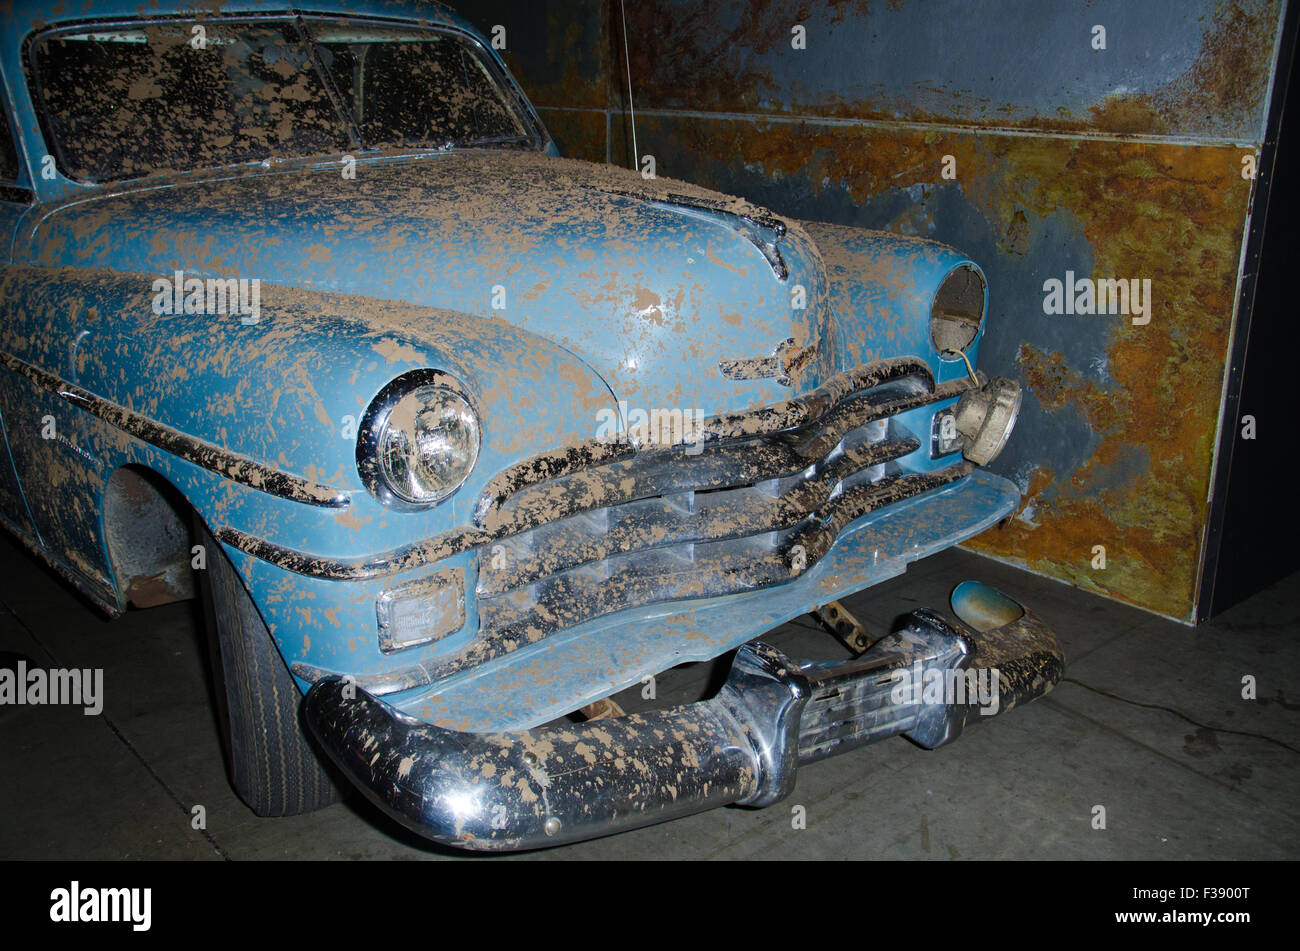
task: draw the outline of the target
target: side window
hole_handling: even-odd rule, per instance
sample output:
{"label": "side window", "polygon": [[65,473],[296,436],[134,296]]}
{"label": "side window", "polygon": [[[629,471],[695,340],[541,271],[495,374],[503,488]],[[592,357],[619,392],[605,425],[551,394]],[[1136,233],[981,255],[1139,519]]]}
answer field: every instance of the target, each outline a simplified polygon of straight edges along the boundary
{"label": "side window", "polygon": [[0,184],[13,185],[17,183],[19,175],[19,166],[15,144],[6,110],[0,102]]}

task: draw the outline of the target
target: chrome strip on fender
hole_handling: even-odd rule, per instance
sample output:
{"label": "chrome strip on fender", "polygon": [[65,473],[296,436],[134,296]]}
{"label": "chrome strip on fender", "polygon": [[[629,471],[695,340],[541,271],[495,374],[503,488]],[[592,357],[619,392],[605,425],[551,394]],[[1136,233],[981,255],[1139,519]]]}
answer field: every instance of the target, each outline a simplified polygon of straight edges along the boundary
{"label": "chrome strip on fender", "polygon": [[200,467],[262,492],[298,502],[327,507],[342,508],[350,504],[350,495],[346,492],[272,469],[245,457],[152,420],[140,414],[99,397],[5,352],[0,352],[0,363],[36,385],[124,432]]}

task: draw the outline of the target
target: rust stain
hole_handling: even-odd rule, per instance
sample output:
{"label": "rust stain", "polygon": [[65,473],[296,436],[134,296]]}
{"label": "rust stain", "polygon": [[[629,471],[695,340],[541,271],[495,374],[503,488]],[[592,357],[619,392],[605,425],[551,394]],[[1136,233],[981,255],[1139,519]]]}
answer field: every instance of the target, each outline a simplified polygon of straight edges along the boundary
{"label": "rust stain", "polygon": [[[1179,134],[1202,129],[1208,116],[1218,122],[1257,127],[1268,88],[1269,69],[1281,6],[1277,0],[1221,2],[1205,30],[1197,58],[1182,75],[1156,89],[1110,95],[1077,114],[1064,107],[1031,116],[1018,115],[1012,103],[985,102],[950,83],[880,93],[869,99],[847,99],[818,85],[815,70],[798,89],[759,62],[789,42],[791,24],[815,20],[829,30],[850,30],[870,44],[878,31],[880,4],[870,0],[832,0],[821,9],[793,8],[773,0],[750,0],[744,14],[725,24],[712,8],[703,7],[684,13],[661,2],[640,3],[628,10],[631,71],[638,79],[637,105],[649,109],[657,106],[763,114],[793,113],[820,117],[1006,128],[1119,135]],[[922,95],[931,100],[938,92],[950,106],[944,110],[924,109],[915,103]],[[885,6],[893,12],[903,8],[902,0],[890,0]],[[624,76],[618,61],[614,79]],[[744,57],[729,55],[743,49]]]}
{"label": "rust stain", "polygon": [[[1064,207],[1077,217],[1094,255],[1094,275],[1126,274],[1151,279],[1156,297],[1149,326],[1115,325],[1107,346],[1108,373],[1118,385],[1102,388],[1030,344],[1022,344],[1016,365],[1049,411],[1067,404],[1079,412],[1101,443],[1076,472],[1059,474],[1035,528],[1017,518],[972,542],[970,546],[1171,616],[1187,617],[1192,610],[1223,376],[1235,300],[1237,269],[1251,185],[1239,175],[1240,150],[1128,144],[1103,149],[1100,144],[1035,140],[1014,145],[1003,139],[996,147],[992,171],[982,206],[1003,227],[1019,207],[1043,217]],[[1150,467],[1114,485],[1109,475],[1136,446],[1146,454]],[[1109,555],[1105,572],[1090,569],[1092,545],[1105,545]],[[1048,155],[1060,160],[1058,175],[1030,178]],[[1052,320],[1039,314],[1025,320],[1031,334],[1036,320]],[[1026,287],[1026,305],[1041,301]]]}

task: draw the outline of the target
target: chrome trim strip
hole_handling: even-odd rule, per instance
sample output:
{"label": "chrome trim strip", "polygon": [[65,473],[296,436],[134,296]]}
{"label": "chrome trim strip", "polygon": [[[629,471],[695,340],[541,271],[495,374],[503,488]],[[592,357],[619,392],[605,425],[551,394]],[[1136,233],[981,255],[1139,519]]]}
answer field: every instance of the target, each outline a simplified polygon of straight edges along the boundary
{"label": "chrome trim strip", "polygon": [[101,398],[6,352],[0,351],[0,363],[39,387],[54,394],[66,402],[88,412],[117,429],[200,467],[267,494],[306,504],[337,508],[347,507],[351,501],[349,493],[273,469],[245,457],[152,420],[136,412]]}
{"label": "chrome trim strip", "polygon": [[422,542],[411,544],[366,558],[334,559],[303,552],[273,543],[232,527],[222,527],[214,533],[219,541],[285,570],[328,580],[352,581],[367,580],[399,573],[442,560],[489,543],[502,535],[475,529],[449,531]]}

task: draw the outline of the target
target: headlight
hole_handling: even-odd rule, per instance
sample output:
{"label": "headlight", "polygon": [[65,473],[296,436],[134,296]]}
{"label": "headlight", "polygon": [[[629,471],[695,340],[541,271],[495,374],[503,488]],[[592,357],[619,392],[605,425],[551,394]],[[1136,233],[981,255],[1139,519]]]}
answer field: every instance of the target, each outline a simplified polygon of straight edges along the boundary
{"label": "headlight", "polygon": [[964,445],[963,454],[969,460],[979,465],[986,465],[1001,452],[1017,420],[1022,403],[1022,392],[1018,382],[998,376],[983,389],[966,391],[955,407],[955,429],[963,436]]}
{"label": "headlight", "polygon": [[953,269],[944,279],[936,293],[931,312],[930,326],[933,343],[941,354],[950,351],[965,352],[978,336],[984,318],[986,287],[983,275],[975,266],[967,264]]}
{"label": "headlight", "polygon": [[379,392],[363,419],[357,447],[358,470],[370,491],[387,504],[427,507],[447,497],[462,485],[475,466],[480,446],[480,422],[477,414],[456,379],[434,370],[417,370],[399,377]]}

